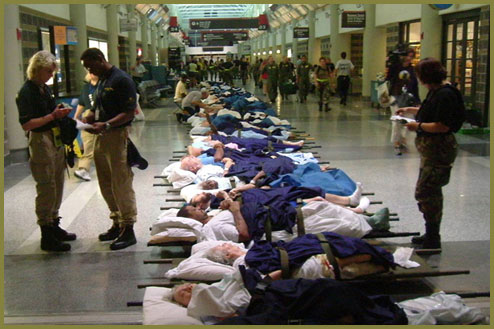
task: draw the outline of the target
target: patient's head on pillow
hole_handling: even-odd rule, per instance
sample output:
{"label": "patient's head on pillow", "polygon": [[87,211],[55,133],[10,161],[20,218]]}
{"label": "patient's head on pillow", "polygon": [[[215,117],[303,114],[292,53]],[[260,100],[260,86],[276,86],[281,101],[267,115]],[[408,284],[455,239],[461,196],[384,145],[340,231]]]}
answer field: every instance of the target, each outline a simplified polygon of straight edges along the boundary
{"label": "patient's head on pillow", "polygon": [[199,188],[203,190],[209,190],[218,189],[218,182],[213,180],[207,180],[199,184]]}
{"label": "patient's head on pillow", "polygon": [[192,291],[196,284],[190,283],[185,283],[187,284],[182,284],[174,287],[172,290],[172,300],[181,305],[187,307],[190,302],[192,294]]}
{"label": "patient's head on pillow", "polygon": [[182,158],[181,161],[180,169],[186,170],[190,171],[196,174],[198,170],[202,168],[202,164],[200,160],[196,157],[191,155],[187,155]]}
{"label": "patient's head on pillow", "polygon": [[190,204],[193,206],[198,207],[205,210],[205,209],[209,208],[212,195],[211,193],[203,192],[196,195],[190,200]]}
{"label": "patient's head on pillow", "polygon": [[204,224],[207,220],[208,218],[207,214],[204,210],[194,206],[190,205],[185,205],[178,211],[177,216],[178,217],[182,217],[194,219]]}
{"label": "patient's head on pillow", "polygon": [[205,257],[210,260],[216,262],[223,264],[232,265],[235,260],[240,257],[245,255],[247,253],[237,246],[228,243],[224,243],[220,245],[210,249],[205,253]]}

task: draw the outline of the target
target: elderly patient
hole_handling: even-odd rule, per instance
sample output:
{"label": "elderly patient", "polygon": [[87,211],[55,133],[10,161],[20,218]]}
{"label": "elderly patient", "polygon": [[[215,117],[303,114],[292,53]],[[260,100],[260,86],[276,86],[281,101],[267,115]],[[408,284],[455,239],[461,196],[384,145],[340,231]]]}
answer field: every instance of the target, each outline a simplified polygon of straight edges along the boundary
{"label": "elderly patient", "polygon": [[[276,209],[267,210],[262,204],[256,202],[244,203],[241,207],[239,203],[228,198],[220,203],[221,212],[212,217],[207,214],[205,210],[191,205],[186,205],[179,210],[177,216],[194,219],[204,224],[202,232],[205,240],[218,240],[238,242],[244,242],[261,239],[264,233],[264,225],[269,217],[272,226],[273,240],[282,240],[289,241],[296,237],[297,227],[295,223],[296,211],[294,207],[287,202]],[[361,237],[370,232],[373,228],[379,230],[389,230],[389,212],[387,208],[383,208],[371,217],[358,214],[348,209],[329,202],[321,197],[317,197],[307,201],[306,205],[301,207],[306,233],[333,232],[352,237]]]}

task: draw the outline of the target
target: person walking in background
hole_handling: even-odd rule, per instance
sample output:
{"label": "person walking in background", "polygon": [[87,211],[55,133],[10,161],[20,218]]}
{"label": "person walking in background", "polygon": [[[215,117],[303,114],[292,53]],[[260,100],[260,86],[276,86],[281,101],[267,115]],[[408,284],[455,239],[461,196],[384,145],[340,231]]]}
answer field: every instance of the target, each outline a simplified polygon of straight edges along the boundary
{"label": "person walking in background", "polygon": [[405,124],[406,128],[417,133],[415,143],[420,156],[420,169],[415,191],[415,197],[418,203],[418,207],[425,220],[425,234],[419,237],[412,238],[412,243],[421,245],[421,249],[441,249],[440,227],[442,219],[443,200],[442,187],[448,184],[452,167],[458,151],[458,145],[454,135],[461,127],[465,119],[465,108],[463,98],[457,88],[446,82],[446,71],[439,61],[433,58],[425,58],[418,63],[416,71],[419,80],[428,90],[428,94],[420,107],[405,107],[398,110],[396,114],[411,113],[416,115],[416,121]]}
{"label": "person walking in background", "polygon": [[246,84],[246,82],[248,78],[249,66],[250,66],[247,58],[246,57],[242,57],[240,63],[239,62],[240,70],[240,74],[243,85],[244,87]]}
{"label": "person walking in background", "polygon": [[[78,170],[74,170],[74,175],[78,178],[85,181],[90,181],[91,179],[89,173],[94,154],[94,145],[96,136],[82,129],[81,133],[81,137],[83,144],[84,153],[78,162]],[[90,114],[90,110],[94,105],[94,92],[99,79],[95,74],[88,73],[85,78],[86,83],[83,86],[74,118],[80,120]]]}
{"label": "person walking in background", "polygon": [[325,112],[332,110],[329,106],[330,96],[330,79],[333,72],[332,71],[327,62],[325,57],[321,57],[319,61],[319,66],[315,69],[314,76],[315,84],[318,95],[319,101],[318,100],[319,107],[319,111],[322,111],[324,105]]}
{"label": "person walking in background", "polygon": [[310,77],[311,65],[307,63],[307,56],[303,55],[301,58],[301,63],[297,67],[297,81],[299,92],[299,97],[300,103],[304,103],[307,101],[307,97],[310,90],[311,83],[310,82]]}
{"label": "person walking in background", "polygon": [[345,105],[347,104],[347,100],[348,92],[350,85],[350,79],[351,73],[354,68],[353,64],[350,60],[346,59],[347,56],[346,52],[341,52],[341,59],[336,62],[335,70],[337,77],[337,88],[340,98],[340,104]]}
{"label": "person walking in background", "polygon": [[271,103],[275,103],[278,93],[279,75],[279,71],[278,66],[275,62],[273,56],[269,56],[268,59],[267,64],[264,68],[268,75],[268,82],[267,86],[268,96]]}
{"label": "person walking in background", "polygon": [[59,226],[60,222],[59,210],[62,202],[64,182],[65,156],[65,150],[61,138],[61,132],[57,120],[67,116],[72,110],[61,105],[56,106],[54,96],[46,83],[51,79],[58,68],[55,56],[47,51],[39,51],[30,58],[27,70],[27,79],[20,90],[16,97],[16,101],[19,113],[19,121],[23,130],[27,132],[29,141],[29,163],[32,175],[36,183],[36,189],[35,210],[38,224],[41,230],[41,249],[47,251],[69,251],[72,247],[63,241],[71,241],[76,239],[76,235],[66,231]]}
{"label": "person walking in background", "polygon": [[288,57],[284,56],[282,61],[279,65],[279,87],[282,98],[283,99],[288,99],[288,95],[287,84],[290,83],[293,78],[293,74],[294,68],[293,63],[290,62]]}
{"label": "person walking in background", "polygon": [[85,117],[86,122],[92,124],[93,128],[86,130],[96,135],[94,154],[94,158],[100,189],[110,211],[110,219],[114,222],[108,231],[99,235],[99,241],[111,241],[110,250],[117,250],[125,248],[136,243],[133,226],[136,221],[137,211],[135,193],[133,189],[133,173],[127,159],[127,149],[130,126],[135,114],[136,102],[136,91],[130,77],[123,71],[106,61],[104,54],[98,48],[89,48],[84,51],[80,58],[85,68],[91,73],[99,77],[99,81],[94,96],[94,105],[90,114]]}

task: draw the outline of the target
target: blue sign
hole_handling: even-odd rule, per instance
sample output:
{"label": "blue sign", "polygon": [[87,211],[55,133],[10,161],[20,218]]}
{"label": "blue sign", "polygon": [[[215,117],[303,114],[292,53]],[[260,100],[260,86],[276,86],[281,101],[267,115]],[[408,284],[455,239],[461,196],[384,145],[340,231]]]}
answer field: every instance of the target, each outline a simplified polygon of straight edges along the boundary
{"label": "blue sign", "polygon": [[66,28],[67,40],[67,44],[70,45],[75,45],[78,43],[78,39],[77,28],[72,26],[67,26]]}
{"label": "blue sign", "polygon": [[430,6],[434,9],[438,10],[442,10],[450,8],[450,7],[454,5],[452,4],[431,4]]}

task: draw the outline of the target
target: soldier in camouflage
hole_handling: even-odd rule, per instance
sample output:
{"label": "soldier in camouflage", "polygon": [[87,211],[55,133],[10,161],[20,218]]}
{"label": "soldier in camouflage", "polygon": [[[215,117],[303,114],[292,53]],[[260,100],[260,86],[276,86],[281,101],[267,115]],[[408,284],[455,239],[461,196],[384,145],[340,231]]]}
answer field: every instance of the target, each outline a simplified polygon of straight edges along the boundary
{"label": "soldier in camouflage", "polygon": [[297,83],[299,91],[299,100],[301,104],[307,101],[307,97],[310,90],[310,75],[311,65],[307,63],[307,56],[303,55],[301,59],[301,63],[297,67]]}

